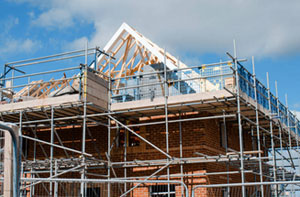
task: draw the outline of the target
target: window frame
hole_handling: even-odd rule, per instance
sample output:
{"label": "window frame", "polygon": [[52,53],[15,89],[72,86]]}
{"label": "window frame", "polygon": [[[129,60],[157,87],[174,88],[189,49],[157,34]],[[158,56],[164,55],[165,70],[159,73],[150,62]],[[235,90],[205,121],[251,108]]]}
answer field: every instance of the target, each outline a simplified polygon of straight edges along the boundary
{"label": "window frame", "polygon": [[[164,185],[151,185],[149,189],[149,196],[152,197],[163,197],[168,196],[168,185],[162,184]],[[176,195],[176,185],[174,184],[170,184],[170,197],[175,197]],[[157,189],[162,189],[162,191],[154,191],[152,190],[157,190],[153,188],[157,187]]]}

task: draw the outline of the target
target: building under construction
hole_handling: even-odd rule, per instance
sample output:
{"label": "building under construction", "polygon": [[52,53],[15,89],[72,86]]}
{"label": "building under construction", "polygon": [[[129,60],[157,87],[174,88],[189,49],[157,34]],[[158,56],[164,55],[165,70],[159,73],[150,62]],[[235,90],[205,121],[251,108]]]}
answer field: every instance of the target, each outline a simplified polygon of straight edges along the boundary
{"label": "building under construction", "polygon": [[[277,86],[275,94],[270,91],[268,75],[266,86],[256,79],[254,61],[237,58],[235,48],[233,53],[227,53],[228,60],[199,65],[186,65],[155,44],[124,22],[104,48],[91,48],[38,58],[6,63],[0,81],[0,117],[3,125],[13,122],[17,127],[18,147],[17,171],[16,182],[11,180],[17,187],[5,186],[9,177],[4,175],[13,164],[4,164],[10,153],[6,131],[1,132],[1,192],[6,196],[14,190],[22,196],[153,196],[157,197],[172,196],[286,196],[297,195],[300,186],[299,175],[300,153],[298,148],[300,128],[299,120],[289,111],[286,98],[285,105],[278,99]],[[248,63],[253,67],[253,71],[249,71],[242,65]]]}

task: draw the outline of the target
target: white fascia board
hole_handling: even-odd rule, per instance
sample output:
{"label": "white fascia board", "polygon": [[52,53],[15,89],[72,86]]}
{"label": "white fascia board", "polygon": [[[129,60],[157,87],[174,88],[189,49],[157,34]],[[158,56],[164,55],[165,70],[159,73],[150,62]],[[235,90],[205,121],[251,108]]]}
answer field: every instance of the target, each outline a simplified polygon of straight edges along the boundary
{"label": "white fascia board", "polygon": [[[124,26],[128,24],[124,23],[123,23],[115,33],[109,41],[105,46],[105,47],[102,49],[106,52],[110,51],[116,44],[123,35],[124,34],[126,30],[125,30]],[[102,53],[97,60],[97,65],[99,65],[103,60],[105,56]]]}
{"label": "white fascia board", "polygon": [[[150,52],[154,55],[162,62],[164,62],[164,55],[163,55],[146,40],[148,39],[146,39],[137,33],[135,30],[125,23],[123,23],[126,31],[136,40],[141,44]],[[170,61],[171,60],[166,59],[166,66],[171,70],[178,68]]]}

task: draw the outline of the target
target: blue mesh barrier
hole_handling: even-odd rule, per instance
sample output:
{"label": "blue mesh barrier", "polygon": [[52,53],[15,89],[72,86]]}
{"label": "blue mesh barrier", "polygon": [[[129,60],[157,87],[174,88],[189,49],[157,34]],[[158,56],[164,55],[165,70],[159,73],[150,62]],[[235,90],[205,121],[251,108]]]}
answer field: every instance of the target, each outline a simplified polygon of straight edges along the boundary
{"label": "blue mesh barrier", "polygon": [[[252,76],[249,72],[247,72],[245,68],[239,65],[238,70],[238,72],[242,77],[239,78],[239,81],[240,89],[250,97],[254,99],[255,99],[254,84],[254,80]],[[268,98],[268,93],[267,88],[266,88],[257,80],[256,79],[257,98],[258,103],[264,107],[264,108],[269,109]]]}
{"label": "blue mesh barrier", "polygon": [[[197,93],[220,90],[225,87],[225,80],[228,78],[233,78],[233,72],[230,65],[224,65],[208,66],[202,65],[197,67],[189,69],[183,70],[178,69],[171,70],[167,70],[167,74],[168,90],[167,92],[169,96],[173,96],[180,95]],[[154,65],[157,69],[151,70],[147,72],[141,73],[145,75],[133,76],[129,78],[115,79],[112,80],[112,87],[116,88],[118,84],[118,90],[111,91],[112,99],[112,103],[121,102],[125,102],[137,100],[158,98],[164,96],[164,75],[162,67],[160,69],[161,64]]]}
{"label": "blue mesh barrier", "polygon": [[[270,94],[271,109],[271,113],[275,114],[279,114],[279,118],[281,122],[287,126],[289,122],[290,129],[294,132],[300,134],[300,123],[296,124],[297,120],[298,121],[296,117],[279,101],[278,108],[277,107],[277,100],[275,96],[271,93]],[[239,79],[239,84],[241,91],[245,93],[250,97],[254,99],[255,99],[254,84],[254,80],[252,74],[249,73],[243,66],[239,65],[238,66],[238,72],[240,76]],[[268,95],[268,91],[266,87],[260,82],[256,79],[257,98],[257,102],[264,107],[264,108],[269,110]],[[295,129],[297,125],[298,129]]]}
{"label": "blue mesh barrier", "polygon": [[[216,88],[210,91],[223,89],[225,86],[225,79],[234,77],[230,65],[219,65],[207,67],[204,65],[188,70],[167,70],[167,81],[169,81],[168,94],[170,96],[205,92],[206,91],[204,82],[199,79],[204,78]],[[162,87],[163,89],[164,84],[159,84],[141,87],[136,86],[157,83],[163,80],[164,76],[162,72],[161,74],[134,76],[128,79],[117,79],[112,81],[113,88],[117,82],[121,84],[121,87],[126,87],[128,88],[118,91],[111,91],[113,102],[123,102],[146,99],[163,96]],[[273,114],[278,114],[280,119],[283,124],[288,125],[288,120],[292,131],[300,133],[300,123],[296,124],[297,120],[279,100],[277,109],[277,98],[270,92],[271,112]],[[246,70],[242,65],[238,65],[239,81],[239,85],[242,92],[243,92],[253,99],[255,99],[254,83],[254,79],[251,73]],[[270,108],[268,98],[269,97],[267,88],[258,80],[256,80],[257,98],[257,102],[267,110]],[[191,77],[196,79],[189,80],[187,75]],[[297,125],[298,130],[295,129]],[[196,72],[196,75],[192,74]]]}

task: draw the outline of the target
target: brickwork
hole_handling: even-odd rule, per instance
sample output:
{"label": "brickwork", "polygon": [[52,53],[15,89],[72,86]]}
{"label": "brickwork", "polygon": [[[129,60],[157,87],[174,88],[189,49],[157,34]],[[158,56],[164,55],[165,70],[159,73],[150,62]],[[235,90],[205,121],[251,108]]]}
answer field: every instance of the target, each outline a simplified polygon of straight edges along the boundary
{"label": "brickwork", "polygon": [[[221,154],[225,154],[225,149],[221,145],[221,137],[220,126],[223,119],[212,119],[210,120],[204,120],[186,121],[181,123],[182,129],[182,135],[183,157],[196,157],[196,152],[214,156]],[[106,158],[105,153],[107,150],[107,128],[100,126],[93,126],[87,128],[86,143],[86,152],[91,153],[98,158],[98,150],[100,151],[102,158]],[[141,140],[140,145],[133,147],[127,147],[127,161],[138,160],[144,160],[165,159],[165,156]],[[165,129],[165,124],[145,126],[139,127],[140,135],[163,150],[166,148]],[[58,134],[63,142],[64,146],[72,148],[81,151],[82,137],[82,127],[74,128],[55,128]],[[225,163],[217,163],[183,164],[183,170],[184,174],[212,172],[222,172],[227,171]],[[184,182],[190,187],[201,184],[209,184],[226,183],[227,179],[227,174],[222,175],[196,176],[185,177]],[[170,156],[179,157],[179,123],[169,123],[169,140]],[[226,125],[228,137],[228,146],[233,149],[238,151],[239,147],[238,130],[236,122],[228,122]],[[137,167],[127,169],[127,176],[148,176],[160,168],[158,167]],[[124,147],[113,146],[111,161],[124,161]],[[147,185],[136,189],[131,195],[136,196],[149,196],[149,190]],[[37,135],[40,140],[50,141],[50,129],[37,131]],[[252,150],[251,135],[245,132],[243,137],[245,150]],[[63,150],[54,147],[54,158],[62,158],[66,156]],[[40,159],[45,159],[44,153],[38,143],[36,149],[37,153],[35,158]],[[180,174],[180,165],[170,165],[170,174]],[[229,176],[229,182],[240,182],[240,174],[234,174]],[[196,196],[208,196],[207,189],[196,189]],[[206,116],[209,114],[201,114],[185,115],[181,118],[188,118]],[[29,159],[33,157],[33,143],[30,142],[28,155]],[[115,129],[111,129],[111,144],[113,144],[117,133]],[[124,176],[124,169],[115,169],[118,177]],[[246,181],[254,181],[254,176],[246,174]],[[43,145],[46,154],[49,156],[50,146]],[[106,174],[106,170],[91,170],[91,172]],[[70,157],[79,157],[80,155],[68,152]],[[176,185],[176,197],[182,194]],[[237,171],[237,169],[230,166],[229,171]],[[163,117],[151,121],[164,121]],[[166,174],[166,170],[164,170],[157,175]],[[60,144],[56,136],[55,136],[55,143]],[[150,121],[144,120],[139,122],[141,123]],[[170,121],[175,118],[170,117]],[[96,178],[91,175],[90,178]],[[172,180],[181,180],[177,178]],[[31,133],[29,129],[28,133]]]}

